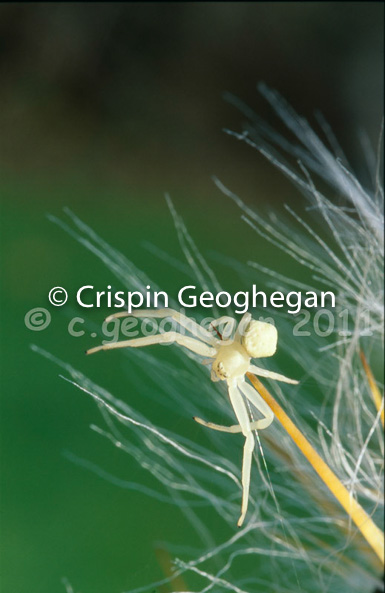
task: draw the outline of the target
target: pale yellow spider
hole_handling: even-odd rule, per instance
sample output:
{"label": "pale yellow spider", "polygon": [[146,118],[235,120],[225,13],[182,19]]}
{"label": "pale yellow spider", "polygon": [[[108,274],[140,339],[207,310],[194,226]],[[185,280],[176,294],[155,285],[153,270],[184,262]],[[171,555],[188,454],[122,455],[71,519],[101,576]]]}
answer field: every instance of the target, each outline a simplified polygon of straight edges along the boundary
{"label": "pale yellow spider", "polygon": [[[160,309],[158,310],[138,310],[131,313],[119,313],[109,316],[106,321],[125,316],[152,318],[164,318],[169,317],[196,337],[194,338],[172,331],[140,338],[105,344],[88,350],[87,355],[102,350],[129,347],[141,347],[154,344],[175,342],[206,358],[202,363],[211,365],[211,380],[216,381],[223,380],[227,382],[229,398],[239,424],[227,427],[211,423],[195,417],[197,422],[211,429],[231,433],[242,433],[245,438],[242,471],[242,483],[243,491],[241,511],[238,526],[242,525],[247,511],[250,481],[250,474],[254,441],[253,430],[267,428],[275,418],[273,412],[260,395],[245,379],[245,373],[249,373],[276,380],[294,384],[298,382],[277,373],[265,370],[250,363],[251,359],[271,356],[276,352],[278,336],[275,326],[269,323],[253,320],[250,313],[246,313],[242,318],[232,339],[223,340],[217,337],[186,316],[172,309]],[[237,320],[224,315],[212,323],[215,327],[225,324],[225,335],[232,335]],[[243,395],[262,413],[265,418],[251,422]]]}

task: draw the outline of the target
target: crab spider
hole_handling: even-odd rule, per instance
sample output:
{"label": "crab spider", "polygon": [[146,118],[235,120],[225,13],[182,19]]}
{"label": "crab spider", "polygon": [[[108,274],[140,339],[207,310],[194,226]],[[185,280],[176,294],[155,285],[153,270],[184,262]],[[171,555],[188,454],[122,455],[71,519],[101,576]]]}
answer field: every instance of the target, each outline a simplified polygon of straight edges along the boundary
{"label": "crab spider", "polygon": [[[211,364],[211,379],[215,381],[226,380],[228,388],[228,393],[238,424],[231,426],[222,426],[194,417],[198,423],[212,429],[229,433],[242,433],[245,438],[242,469],[242,485],[243,489],[241,511],[238,526],[242,525],[247,511],[249,492],[252,455],[254,448],[254,438],[253,431],[267,428],[273,421],[274,415],[271,409],[256,390],[245,379],[245,374],[249,373],[284,382],[294,384],[298,382],[277,373],[266,370],[251,364],[251,359],[271,356],[276,352],[278,335],[274,325],[252,319],[250,313],[245,314],[238,325],[233,338],[223,340],[221,336],[217,337],[188,317],[172,309],[161,309],[157,310],[138,310],[131,313],[119,313],[109,316],[106,321],[127,316],[151,318],[171,318],[195,337],[187,336],[175,331],[170,331],[159,334],[119,342],[109,343],[88,350],[87,355],[102,350],[130,347],[141,347],[155,344],[176,343],[204,357],[203,364]],[[224,315],[215,321],[215,327],[224,324],[223,336],[232,335],[237,320]],[[262,419],[251,422],[244,398],[253,404],[262,415]]]}

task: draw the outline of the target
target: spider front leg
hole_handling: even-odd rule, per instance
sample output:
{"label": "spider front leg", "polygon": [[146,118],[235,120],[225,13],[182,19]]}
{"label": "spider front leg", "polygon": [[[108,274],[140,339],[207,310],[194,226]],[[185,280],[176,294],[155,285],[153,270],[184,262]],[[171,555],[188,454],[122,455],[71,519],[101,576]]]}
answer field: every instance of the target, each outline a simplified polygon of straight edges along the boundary
{"label": "spider front leg", "polygon": [[[222,341],[226,341],[231,339],[231,336],[233,332],[236,321],[234,318],[227,316],[223,316],[216,319],[211,323],[211,325],[218,335]],[[221,332],[218,331],[218,327],[223,324],[225,324]]]}
{"label": "spider front leg", "polygon": [[116,319],[130,316],[136,318],[156,318],[160,319],[169,317],[175,321],[181,326],[186,329],[197,338],[214,346],[216,340],[215,339],[210,332],[197,323],[192,319],[173,309],[169,308],[164,308],[162,309],[140,309],[130,312],[132,313],[125,312],[121,312],[110,315],[106,318],[106,322]]}
{"label": "spider front leg", "polygon": [[257,391],[249,384],[245,382],[243,378],[239,378],[237,382],[238,386],[241,391],[250,402],[263,414],[264,418],[256,421],[252,423],[256,429],[261,430],[267,428],[273,422],[274,418],[274,414],[270,407],[263,399]]}
{"label": "spider front leg", "polygon": [[247,312],[242,316],[242,317],[238,325],[234,338],[236,341],[241,342],[243,336],[246,329],[252,318],[251,314]]}
{"label": "spider front leg", "polygon": [[103,350],[106,350],[129,347],[142,347],[155,344],[168,344],[174,342],[200,355],[211,358],[215,357],[217,352],[215,348],[213,348],[202,342],[194,338],[180,334],[176,332],[166,332],[162,334],[158,334],[120,342],[110,342],[90,349],[85,353],[90,354]]}
{"label": "spider front leg", "polygon": [[[245,382],[243,378],[239,378],[237,382],[238,387],[243,394],[264,416],[265,418],[258,420],[249,423],[250,431],[266,429],[271,424],[274,418],[274,413],[268,405],[259,394],[252,386]],[[203,419],[194,416],[194,420],[200,424],[211,429],[223,432],[232,433],[238,433],[242,432],[242,428],[240,425],[224,426],[202,420]]]}
{"label": "spider front leg", "polygon": [[243,523],[247,511],[250,483],[250,479],[252,456],[254,448],[254,438],[251,427],[247,409],[235,381],[234,380],[228,381],[229,397],[243,434],[245,437],[245,442],[243,452],[242,475],[242,485],[243,489],[242,498],[241,514],[237,524],[239,528]]}

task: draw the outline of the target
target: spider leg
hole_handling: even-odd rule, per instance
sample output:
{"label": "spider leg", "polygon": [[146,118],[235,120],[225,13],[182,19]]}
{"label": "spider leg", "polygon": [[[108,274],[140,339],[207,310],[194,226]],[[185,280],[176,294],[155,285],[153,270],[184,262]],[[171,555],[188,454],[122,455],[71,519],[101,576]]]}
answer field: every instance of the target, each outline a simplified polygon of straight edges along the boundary
{"label": "spider leg", "polygon": [[87,351],[87,354],[91,354],[102,350],[106,350],[129,347],[141,347],[156,344],[166,344],[174,342],[200,355],[207,357],[215,357],[216,353],[216,349],[211,347],[204,343],[194,338],[180,334],[176,332],[165,332],[165,333],[142,337],[135,339],[118,342],[111,342],[92,348]]}
{"label": "spider leg", "polygon": [[250,313],[246,312],[241,319],[237,328],[234,338],[236,341],[240,342],[244,334],[246,328],[250,322],[250,321],[252,317]]}
{"label": "spider leg", "polygon": [[236,321],[235,319],[229,316],[222,316],[222,317],[215,319],[211,324],[214,328],[215,329],[222,324],[225,324],[223,329],[221,333],[221,339],[223,340],[227,340],[231,337]]}
{"label": "spider leg", "polygon": [[[250,430],[260,430],[268,427],[274,419],[274,415],[271,409],[255,390],[247,382],[246,384],[241,378],[238,382],[238,386],[241,391],[246,397],[266,418],[263,419],[250,422]],[[193,417],[195,421],[204,426],[211,429],[223,432],[232,433],[239,433],[243,431],[241,425],[224,426],[209,422],[197,417]]]}
{"label": "spider leg", "polygon": [[238,386],[241,391],[245,396],[266,418],[252,422],[256,429],[260,430],[266,428],[273,422],[274,418],[274,414],[272,410],[255,389],[241,378],[238,381]]}
{"label": "spider leg", "polygon": [[[198,423],[208,428],[219,431],[229,433],[241,433],[242,429],[240,425],[224,426],[220,425],[210,422],[208,422],[198,417],[192,418]],[[258,429],[257,425],[259,421],[255,421],[250,423],[250,428],[252,431]]]}
{"label": "spider leg", "polygon": [[251,428],[247,409],[240,392],[234,380],[233,382],[228,382],[230,400],[239,423],[241,427],[242,432],[245,437],[245,442],[243,452],[242,477],[242,484],[243,490],[242,499],[241,514],[237,524],[239,528],[243,523],[247,511],[250,481],[250,477],[252,457],[254,446],[254,437]]}
{"label": "spider leg", "polygon": [[161,309],[141,309],[132,311],[131,313],[125,312],[116,313],[111,315],[106,318],[107,322],[117,318],[127,317],[129,316],[137,318],[164,318],[169,317],[175,321],[181,326],[185,328],[197,338],[212,345],[216,344],[216,338],[207,330],[193,320],[173,309],[169,308],[165,308]]}
{"label": "spider leg", "polygon": [[292,379],[286,377],[280,374],[270,371],[261,368],[254,365],[250,365],[248,369],[248,373],[249,372],[252,374],[257,375],[275,380],[280,381],[287,383],[293,384],[297,384],[300,382],[299,381]]}

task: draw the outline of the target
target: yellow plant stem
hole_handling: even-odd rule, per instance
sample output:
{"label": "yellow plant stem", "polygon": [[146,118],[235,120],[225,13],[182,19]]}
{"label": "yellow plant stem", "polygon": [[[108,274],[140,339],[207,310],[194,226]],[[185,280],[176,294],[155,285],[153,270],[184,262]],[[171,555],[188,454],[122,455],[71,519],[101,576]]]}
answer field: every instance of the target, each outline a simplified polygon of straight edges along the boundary
{"label": "yellow plant stem", "polygon": [[381,561],[384,565],[384,534],[375,524],[358,502],[353,498],[349,492],[320,456],[314,449],[310,443],[295,425],[270,393],[263,385],[258,378],[248,373],[247,377],[273,411],[276,417],[307,459],[323,481],[342,506],[346,511],[366,539]]}
{"label": "yellow plant stem", "polygon": [[187,586],[184,582],[182,576],[175,573],[172,561],[169,553],[166,547],[160,546],[156,548],[155,553],[158,561],[163,571],[165,576],[172,582],[172,589],[174,593],[186,591],[188,590]]}
{"label": "yellow plant stem", "polygon": [[381,415],[381,422],[384,427],[384,415],[383,398],[377,385],[374,378],[373,374],[364,354],[361,350],[360,352],[360,356],[368,381],[374,402],[378,412],[382,406]]}

